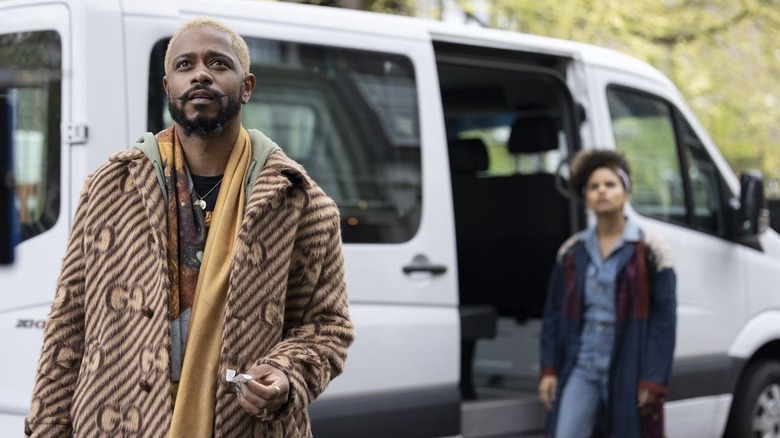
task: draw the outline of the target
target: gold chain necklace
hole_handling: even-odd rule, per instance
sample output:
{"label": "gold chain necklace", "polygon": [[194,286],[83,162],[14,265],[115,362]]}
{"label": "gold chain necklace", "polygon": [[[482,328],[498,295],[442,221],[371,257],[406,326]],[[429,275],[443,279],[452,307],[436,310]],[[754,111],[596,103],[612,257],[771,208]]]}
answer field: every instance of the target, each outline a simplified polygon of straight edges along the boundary
{"label": "gold chain necklace", "polygon": [[206,204],[205,198],[219,186],[224,178],[224,175],[204,196],[200,196],[195,189],[193,184],[193,192],[198,198],[198,200],[194,203],[197,205],[202,209],[200,210],[205,210],[207,205]]}

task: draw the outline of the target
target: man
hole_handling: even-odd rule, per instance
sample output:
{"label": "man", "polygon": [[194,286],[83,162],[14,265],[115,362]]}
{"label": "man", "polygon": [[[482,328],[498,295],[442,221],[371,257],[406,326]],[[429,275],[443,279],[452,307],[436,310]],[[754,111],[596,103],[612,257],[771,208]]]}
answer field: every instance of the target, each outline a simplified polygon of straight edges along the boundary
{"label": "man", "polygon": [[[242,437],[311,437],[307,407],[340,372],[354,335],[348,312],[338,208],[293,160],[260,132],[242,128],[240,115],[255,86],[246,43],[235,32],[213,19],[195,19],[184,24],[171,39],[166,55],[164,83],[174,126],[155,135],[145,134],[134,148],[116,155],[87,179],[82,193],[44,339],[30,414],[24,423],[27,436],[97,435],[101,436]],[[226,380],[229,370],[250,375],[250,381],[237,385]]]}

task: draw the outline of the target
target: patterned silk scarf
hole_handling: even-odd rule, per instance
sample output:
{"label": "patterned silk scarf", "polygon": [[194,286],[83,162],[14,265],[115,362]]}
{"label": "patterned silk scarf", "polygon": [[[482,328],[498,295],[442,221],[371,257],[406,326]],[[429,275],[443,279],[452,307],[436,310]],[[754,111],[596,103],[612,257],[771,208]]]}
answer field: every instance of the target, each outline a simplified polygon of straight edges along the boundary
{"label": "patterned silk scarf", "polygon": [[[174,321],[190,303],[192,309],[180,381],[175,398],[173,417],[169,437],[211,438],[213,432],[220,347],[224,317],[224,312],[234,245],[243,216],[245,202],[244,183],[251,159],[251,141],[246,130],[241,128],[228,161],[205,243],[200,237],[204,228],[201,215],[193,212],[182,147],[173,128],[162,132],[157,137],[168,188],[168,261],[171,280],[170,303],[171,317]],[[197,265],[192,261],[202,259]]]}
{"label": "patterned silk scarf", "polygon": [[173,127],[160,132],[157,136],[158,148],[160,153],[167,190],[166,214],[167,218],[167,260],[170,284],[169,299],[169,315],[171,322],[171,358],[173,389],[173,397],[176,397],[177,385],[180,378],[183,352],[202,258],[207,232],[202,211],[193,208],[190,191],[188,173],[182,147]]}

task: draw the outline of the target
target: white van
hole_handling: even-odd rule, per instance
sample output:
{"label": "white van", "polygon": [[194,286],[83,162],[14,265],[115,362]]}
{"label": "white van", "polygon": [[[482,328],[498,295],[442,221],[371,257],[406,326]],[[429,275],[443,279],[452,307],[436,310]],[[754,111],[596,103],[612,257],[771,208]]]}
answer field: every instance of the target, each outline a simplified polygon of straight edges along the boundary
{"label": "white van", "polygon": [[46,319],[78,195],[85,177],[115,152],[128,147],[145,131],[156,132],[170,124],[162,83],[164,50],[172,33],[186,18],[207,15],[219,18],[245,36],[250,48],[258,87],[244,111],[244,125],[262,130],[300,162],[341,208],[351,312],[358,333],[344,372],[310,408],[316,437],[384,437],[501,436],[541,433],[545,414],[536,398],[539,318],[555,251],[566,237],[589,223],[583,206],[566,197],[566,159],[581,148],[618,148],[633,162],[635,190],[628,214],[671,245],[678,273],[679,312],[678,339],[667,414],[669,436],[691,438],[727,435],[746,437],[749,429],[770,431],[780,427],[780,237],[762,225],[763,196],[760,176],[736,177],[670,81],[655,69],[629,56],[583,44],[528,35],[338,9],[258,1],[152,0],[0,0],[0,76],[17,85],[2,92],[14,107],[18,208],[23,231],[13,267],[0,267],[0,436],[21,435]]}

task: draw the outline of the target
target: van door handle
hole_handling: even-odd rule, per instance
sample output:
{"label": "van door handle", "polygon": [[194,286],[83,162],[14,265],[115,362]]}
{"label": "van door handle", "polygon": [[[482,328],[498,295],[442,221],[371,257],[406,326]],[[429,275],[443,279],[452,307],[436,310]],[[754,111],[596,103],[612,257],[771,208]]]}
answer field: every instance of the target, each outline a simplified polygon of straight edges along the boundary
{"label": "van door handle", "polygon": [[425,255],[420,254],[415,256],[412,263],[403,267],[403,271],[405,274],[409,274],[417,272],[428,272],[434,275],[439,275],[443,274],[447,271],[447,267],[445,265],[437,264],[432,264]]}

